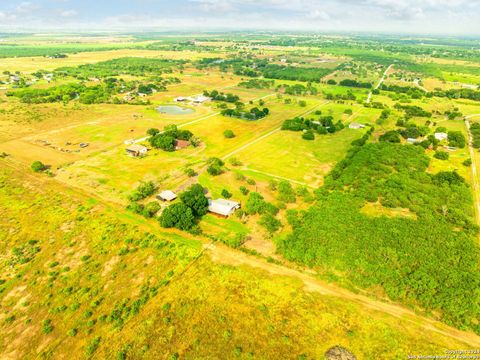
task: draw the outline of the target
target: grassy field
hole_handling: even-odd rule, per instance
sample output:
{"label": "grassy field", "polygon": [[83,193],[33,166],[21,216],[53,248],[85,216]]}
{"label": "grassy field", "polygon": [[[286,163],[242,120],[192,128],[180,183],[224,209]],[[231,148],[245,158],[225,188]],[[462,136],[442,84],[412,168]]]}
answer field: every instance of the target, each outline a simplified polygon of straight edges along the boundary
{"label": "grassy field", "polygon": [[[133,358],[143,357],[168,358],[176,353],[184,359],[217,355],[228,358],[271,358],[278,355],[318,357],[335,344],[346,346],[362,359],[372,359],[379,356],[404,357],[412,348],[425,353],[438,353],[447,348],[465,347],[466,345],[439,334],[425,332],[414,323],[377,312],[343,300],[304,291],[301,284],[293,278],[272,276],[258,270],[214,263],[206,256],[198,257],[202,243],[184,234],[163,231],[155,224],[131,216],[116,208],[62,187],[54,180],[25,177],[14,171],[2,170],[0,194],[3,205],[1,215],[3,264],[11,264],[1,278],[6,281],[0,288],[1,307],[0,324],[3,334],[0,345],[3,358],[63,357],[78,358],[112,358],[124,353]],[[207,217],[205,226],[218,224],[219,220]],[[14,224],[8,221],[9,217],[16,219]],[[32,250],[37,245],[38,252]]]}
{"label": "grassy field", "polygon": [[[172,72],[114,76],[134,83],[138,94],[140,86],[173,77],[181,81],[144,97],[145,104],[114,104],[111,98],[100,104],[82,104],[76,96],[61,101],[29,104],[0,90],[0,262],[4,270],[0,277],[0,353],[2,359],[112,358],[125,359],[271,358],[322,359],[328,348],[338,344],[351,350],[360,359],[402,359],[412,354],[443,354],[445,350],[478,348],[478,336],[437,323],[441,309],[425,313],[412,299],[402,304],[390,303],[380,282],[362,290],[344,279],[348,276],[332,265],[327,274],[287,261],[275,246],[292,232],[294,217],[317,206],[329,189],[323,188],[336,165],[346,164],[360,138],[377,144],[386,131],[402,131],[414,125],[432,135],[439,126],[468,136],[463,116],[480,113],[479,101],[426,95],[418,99],[384,90],[366,102],[370,89],[325,84],[327,79],[354,79],[376,84],[393,58],[400,62],[393,69],[422,79],[427,90],[460,88],[453,82],[478,83],[476,62],[433,58],[422,68],[423,58],[387,51],[361,49],[341,39],[329,38],[324,49],[316,41],[292,37],[297,46],[271,45],[272,36],[242,37],[202,34],[194,48],[188,36],[164,36],[159,42],[163,50],[146,50],[154,41],[133,41],[134,37],[73,37],[89,51],[70,53],[69,37],[19,37],[18,45],[44,47],[65,44],[67,58],[25,57],[0,58],[0,73],[11,70],[28,79],[38,70],[46,71],[128,57],[185,60],[185,64],[172,66]],[[157,189],[139,203],[152,202],[159,191],[169,189],[179,193],[199,182],[213,199],[228,197],[241,203],[242,211],[226,219],[209,214],[198,221],[198,234],[162,228],[155,217],[151,220],[127,210],[128,196],[144,181],[152,181]],[[275,79],[272,86],[247,89],[238,85],[245,80],[261,83],[262,78],[242,75],[244,70],[257,71],[264,61],[280,65],[285,57],[293,67],[342,67],[318,83]],[[125,141],[145,138],[148,128],[163,129],[171,123],[194,134],[200,145],[170,152],[153,148],[147,140],[139,141],[150,149],[146,157],[136,158],[126,155]],[[440,171],[457,172],[476,195],[480,172],[462,163],[471,157],[467,147],[449,151],[449,160],[438,160],[433,147],[426,149],[426,184]],[[378,220],[419,221],[418,209],[385,202],[379,197],[359,206],[359,213]],[[280,130],[285,120],[299,117],[317,119],[328,116],[345,124],[345,129],[321,136],[315,129],[314,140],[302,139],[303,131]],[[259,192],[276,210],[272,216],[280,224],[274,232],[266,228],[262,214],[244,214],[251,192]],[[237,95],[241,104],[210,100],[202,104],[174,103],[175,98],[201,94],[213,90]],[[269,108],[268,115],[255,121],[220,115],[223,108],[243,108]],[[109,81],[68,77],[24,86],[46,90],[57,85],[84,82],[88,86],[105,85]],[[281,85],[315,86],[318,94],[287,95]],[[195,110],[187,115],[160,114],[156,107],[175,104]],[[433,116],[408,116],[396,104],[417,106]],[[208,173],[208,161],[212,156],[225,162],[218,177]],[[282,198],[279,184],[291,183],[293,200]],[[49,167],[44,173],[34,173],[30,166],[37,159]],[[220,58],[214,66],[196,63],[202,58]],[[390,78],[386,83],[414,86],[413,82]],[[234,239],[245,241],[244,246],[226,247]],[[352,121],[367,125],[364,129],[349,129]],[[462,112],[455,120],[447,120],[450,111]],[[372,161],[366,168],[388,169]],[[474,164],[480,164],[480,153],[474,149]],[[325,239],[316,238],[310,246],[320,246]],[[19,84],[1,84],[14,92]],[[445,80],[427,72],[438,69]],[[175,45],[186,47],[179,51],[165,50]],[[394,249],[385,249],[385,253],[395,259]],[[451,196],[443,209],[458,199]],[[332,40],[349,46],[330,46]],[[444,150],[449,141],[441,142],[438,149]],[[225,130],[231,130],[235,136],[226,138]],[[411,314],[407,306],[415,308],[419,314]],[[471,226],[471,236],[477,234],[477,227]],[[413,69],[399,67],[403,61]],[[234,66],[221,68],[231,60]],[[382,120],[383,107],[389,110]],[[338,283],[326,286],[324,280]],[[161,212],[169,203],[161,203]]]}

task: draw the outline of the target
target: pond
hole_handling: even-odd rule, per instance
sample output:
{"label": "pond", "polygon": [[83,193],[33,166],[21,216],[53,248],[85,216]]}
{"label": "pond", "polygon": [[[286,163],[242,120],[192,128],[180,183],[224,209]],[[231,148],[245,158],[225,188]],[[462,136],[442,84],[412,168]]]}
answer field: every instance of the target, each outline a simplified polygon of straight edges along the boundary
{"label": "pond", "polygon": [[178,106],[174,105],[168,105],[164,106],[159,106],[157,109],[158,112],[162,114],[177,115],[185,115],[193,113],[195,111],[192,109]]}

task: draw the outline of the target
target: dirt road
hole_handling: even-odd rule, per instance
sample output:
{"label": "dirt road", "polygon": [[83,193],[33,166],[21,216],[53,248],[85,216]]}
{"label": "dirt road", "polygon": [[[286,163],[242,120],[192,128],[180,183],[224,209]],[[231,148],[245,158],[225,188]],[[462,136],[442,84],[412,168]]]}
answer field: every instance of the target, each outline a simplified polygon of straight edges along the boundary
{"label": "dirt road", "polygon": [[385,80],[388,72],[391,68],[394,65],[392,64],[390,65],[389,65],[383,74],[381,79],[380,79],[378,83],[375,87],[368,95],[366,103],[370,103],[372,95],[373,95],[372,91],[378,89]]}
{"label": "dirt road", "polygon": [[470,332],[464,332],[448,326],[440,322],[416,314],[412,311],[397,304],[378,301],[370,298],[322,281],[311,275],[296,269],[268,262],[260,258],[246,254],[224,246],[216,244],[209,244],[204,247],[206,252],[215,262],[228,265],[241,266],[248,266],[262,270],[274,275],[293,277],[303,282],[305,291],[316,292],[327,296],[331,296],[353,302],[363,307],[388,314],[400,319],[414,323],[428,331],[432,331],[457,340],[462,342],[471,347],[480,347],[480,336]]}
{"label": "dirt road", "polygon": [[475,117],[480,117],[480,114],[474,114],[465,117],[465,123],[468,133],[468,144],[470,156],[472,162],[471,166],[472,176],[472,181],[473,193],[475,204],[475,217],[477,225],[480,225],[480,202],[479,195],[480,187],[478,179],[478,173],[474,150],[473,145],[473,138],[470,129],[470,124],[469,119]]}

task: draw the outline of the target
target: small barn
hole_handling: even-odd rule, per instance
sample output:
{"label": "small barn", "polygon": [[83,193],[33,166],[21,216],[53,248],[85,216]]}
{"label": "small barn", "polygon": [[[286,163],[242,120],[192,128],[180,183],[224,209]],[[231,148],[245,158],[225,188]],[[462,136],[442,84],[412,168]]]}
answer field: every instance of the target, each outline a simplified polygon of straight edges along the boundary
{"label": "small barn", "polygon": [[349,124],[349,128],[352,129],[361,129],[365,128],[365,125],[357,122],[353,122]]}
{"label": "small barn", "polygon": [[173,191],[169,190],[164,190],[159,194],[155,197],[159,200],[163,201],[167,201],[169,202],[174,200],[178,197],[177,196]]}
{"label": "small barn", "polygon": [[174,142],[175,150],[179,150],[189,147],[191,143],[189,141],[177,139]]}
{"label": "small barn", "polygon": [[136,144],[133,144],[126,147],[126,153],[134,157],[145,156],[149,150],[144,146]]}
{"label": "small barn", "polygon": [[219,199],[215,200],[209,199],[208,202],[209,203],[208,210],[209,212],[225,218],[229,217],[233,213],[240,208],[240,203],[229,200],[223,199]]}

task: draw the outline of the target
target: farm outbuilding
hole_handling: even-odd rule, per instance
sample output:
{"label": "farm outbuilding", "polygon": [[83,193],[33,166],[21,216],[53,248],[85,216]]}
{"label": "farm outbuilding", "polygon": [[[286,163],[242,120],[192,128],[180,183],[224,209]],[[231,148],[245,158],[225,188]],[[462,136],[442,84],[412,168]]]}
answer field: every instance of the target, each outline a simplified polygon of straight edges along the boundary
{"label": "farm outbuilding", "polygon": [[228,217],[240,208],[240,203],[234,201],[223,199],[219,199],[215,200],[209,199],[208,203],[209,201],[208,211],[212,213],[226,218]]}
{"label": "farm outbuilding", "polygon": [[172,201],[176,199],[177,197],[177,196],[173,191],[169,190],[165,190],[158,194],[156,198],[159,200],[164,201]]}
{"label": "farm outbuilding", "polygon": [[134,144],[127,147],[126,148],[126,152],[130,155],[136,157],[143,156],[147,154],[148,150],[145,146],[140,145],[136,144]]}

